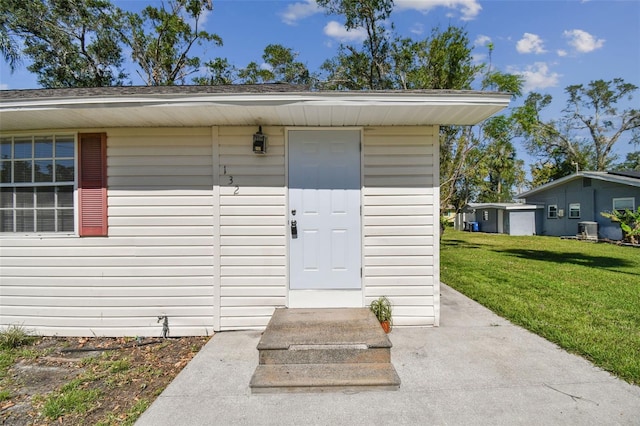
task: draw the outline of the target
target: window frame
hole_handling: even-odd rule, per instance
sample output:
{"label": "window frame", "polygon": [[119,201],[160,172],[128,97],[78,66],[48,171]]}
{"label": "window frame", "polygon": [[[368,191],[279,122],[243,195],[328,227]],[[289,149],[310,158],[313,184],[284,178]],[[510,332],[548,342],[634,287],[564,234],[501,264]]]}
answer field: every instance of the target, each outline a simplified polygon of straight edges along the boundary
{"label": "window frame", "polygon": [[[568,206],[568,218],[571,219],[580,219],[581,217],[581,203],[569,203]],[[574,212],[577,211],[577,216],[572,213]],[[573,208],[577,205],[577,210]]]}
{"label": "window frame", "polygon": [[613,198],[612,201],[612,211],[616,211],[623,212],[627,209],[625,208],[616,208],[616,202],[623,201],[631,200],[631,211],[635,211],[636,207],[635,201],[635,197],[620,197],[618,198]]}
{"label": "window frame", "polygon": [[[9,174],[10,172],[10,182],[0,182],[0,190],[10,189],[11,199],[11,207],[0,206],[0,210],[11,212],[12,231],[0,231],[0,237],[11,237],[37,235],[56,236],[77,236],[78,228],[77,220],[78,210],[77,190],[78,180],[78,136],[76,132],[31,132],[27,133],[4,134],[0,135],[2,141],[10,140],[10,153],[8,158],[0,158],[0,162],[10,162]],[[15,163],[25,161],[30,163],[31,175],[30,181],[24,182],[16,182],[16,170]],[[59,162],[73,163],[73,180],[58,181],[58,174],[55,165]],[[53,222],[54,230],[42,230],[38,228],[38,212],[42,213],[46,211],[53,211]],[[28,212],[32,212],[33,230],[17,230],[17,215],[21,212]],[[30,157],[15,157],[16,153],[15,148],[16,140],[25,140],[31,139]],[[51,164],[51,181],[39,181],[36,168],[38,162]],[[55,188],[51,192],[52,206],[38,206],[38,193],[39,188]],[[72,158],[68,155],[56,155],[57,141],[64,142],[73,142],[73,149]],[[51,155],[38,156],[37,145],[38,140],[52,140]],[[33,194],[31,203],[26,206],[18,206],[19,188],[26,188],[33,189],[25,194]],[[68,214],[72,225],[72,229],[59,230],[64,212]],[[71,193],[63,199],[60,194],[64,192]],[[67,191],[60,191],[63,187]]]}
{"label": "window frame", "polygon": [[483,221],[489,221],[490,216],[489,211],[490,210],[483,210],[483,217],[482,215]]}
{"label": "window frame", "polygon": [[[558,208],[557,204],[551,204],[547,206],[547,218],[550,219],[557,219],[559,218],[558,213]],[[552,216],[552,209],[554,210],[554,214]]]}

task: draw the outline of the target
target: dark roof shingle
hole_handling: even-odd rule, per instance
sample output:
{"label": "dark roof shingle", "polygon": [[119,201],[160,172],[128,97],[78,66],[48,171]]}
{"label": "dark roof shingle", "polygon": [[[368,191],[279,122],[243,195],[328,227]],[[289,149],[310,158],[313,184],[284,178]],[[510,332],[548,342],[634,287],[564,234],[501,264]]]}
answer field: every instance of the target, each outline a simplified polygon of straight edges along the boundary
{"label": "dark roof shingle", "polygon": [[210,86],[200,85],[160,86],[119,86],[75,88],[32,89],[14,90],[0,90],[0,99],[10,100],[48,98],[65,98],[99,96],[163,95],[205,94],[240,93],[276,93],[299,92],[310,92],[309,86],[280,83],[271,84],[235,85],[214,85]]}

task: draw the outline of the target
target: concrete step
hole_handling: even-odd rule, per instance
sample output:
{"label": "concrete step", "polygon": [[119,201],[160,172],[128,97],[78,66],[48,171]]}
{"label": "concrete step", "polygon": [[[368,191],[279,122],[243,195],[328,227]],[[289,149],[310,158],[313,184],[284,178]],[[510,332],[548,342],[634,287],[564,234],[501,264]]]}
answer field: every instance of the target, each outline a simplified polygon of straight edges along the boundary
{"label": "concrete step", "polygon": [[348,364],[365,363],[387,363],[391,362],[390,348],[369,348],[364,344],[332,344],[324,345],[316,344],[314,345],[292,345],[285,349],[264,349],[259,351],[259,364],[265,365],[272,364],[327,364],[344,363]]}
{"label": "concrete step", "polygon": [[400,385],[400,379],[391,363],[365,363],[363,364],[284,364],[258,365],[250,383],[251,393],[287,393],[355,391],[386,390],[398,390]]}
{"label": "concrete step", "polygon": [[358,308],[294,309],[278,308],[274,313],[258,345],[258,350],[285,349],[292,345],[319,345],[362,344],[370,348],[391,348],[392,344],[375,317],[368,308]]}
{"label": "concrete step", "polygon": [[259,363],[249,385],[253,393],[280,392],[319,392],[353,390],[392,390],[400,388],[400,380],[391,362],[391,342],[375,317],[368,308],[328,309],[276,309],[257,347],[259,351]]}

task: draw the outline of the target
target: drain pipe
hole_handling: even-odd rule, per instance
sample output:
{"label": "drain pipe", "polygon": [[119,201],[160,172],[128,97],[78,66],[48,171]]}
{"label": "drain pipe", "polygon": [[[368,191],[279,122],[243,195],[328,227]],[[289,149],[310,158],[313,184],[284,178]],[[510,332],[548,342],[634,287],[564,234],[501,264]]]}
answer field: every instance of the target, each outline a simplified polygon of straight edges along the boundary
{"label": "drain pipe", "polygon": [[158,321],[157,319],[158,324],[161,320],[162,322],[162,336],[165,340],[169,335],[169,329],[168,316],[164,315],[165,316],[158,316]]}

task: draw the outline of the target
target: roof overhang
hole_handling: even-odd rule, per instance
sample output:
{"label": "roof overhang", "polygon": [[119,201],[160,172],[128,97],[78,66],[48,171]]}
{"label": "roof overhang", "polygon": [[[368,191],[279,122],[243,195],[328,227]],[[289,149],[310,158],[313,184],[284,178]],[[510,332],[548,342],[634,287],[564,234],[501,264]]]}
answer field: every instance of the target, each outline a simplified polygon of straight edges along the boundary
{"label": "roof overhang", "polygon": [[542,185],[538,187],[519,194],[515,198],[520,199],[524,199],[565,184],[574,180],[583,178],[587,178],[599,180],[637,187],[640,187],[640,179],[635,177],[622,175],[617,174],[613,172],[604,172],[582,171],[558,179]]}
{"label": "roof overhang", "polygon": [[298,126],[405,126],[428,125],[471,125],[476,124],[507,107],[512,96],[506,93],[461,91],[317,92],[310,91],[294,92],[228,93],[195,92],[192,87],[182,92],[177,85],[168,94],[166,90],[157,93],[152,90],[125,91],[120,88],[103,88],[99,90],[75,92],[71,89],[19,91],[0,91],[0,131],[51,129],[134,127],[273,125]]}
{"label": "roof overhang", "polygon": [[470,210],[487,209],[510,210],[508,211],[519,210],[530,210],[541,209],[545,207],[543,206],[533,204],[511,203],[469,203],[464,207]]}

